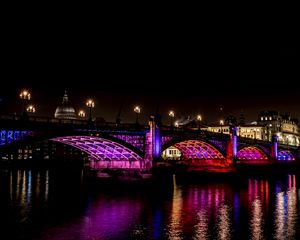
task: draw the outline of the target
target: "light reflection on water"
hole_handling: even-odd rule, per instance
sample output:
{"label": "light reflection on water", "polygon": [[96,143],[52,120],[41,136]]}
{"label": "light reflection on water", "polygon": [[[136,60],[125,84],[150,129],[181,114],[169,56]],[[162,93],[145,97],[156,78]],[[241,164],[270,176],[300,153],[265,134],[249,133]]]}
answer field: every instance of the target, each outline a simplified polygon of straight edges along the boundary
{"label": "light reflection on water", "polygon": [[300,239],[300,231],[299,208],[300,203],[299,176],[295,175],[290,175],[267,179],[249,177],[236,180],[200,180],[188,183],[179,181],[175,175],[166,181],[141,184],[133,183],[100,183],[86,181],[82,171],[71,173],[48,170],[0,170],[0,224],[3,235],[9,233],[11,237],[7,239],[144,239]]}
{"label": "light reflection on water", "polygon": [[255,199],[252,204],[252,214],[251,225],[250,223],[252,235],[251,239],[257,240],[258,239],[263,239],[263,217],[261,200],[259,199]]}
{"label": "light reflection on water", "polygon": [[182,239],[182,227],[183,223],[181,218],[182,216],[182,192],[181,187],[177,185],[175,175],[173,175],[173,192],[172,207],[170,219],[170,222],[167,227],[168,231],[167,236],[168,234],[168,239],[173,239],[175,240]]}
{"label": "light reflection on water", "polygon": [[299,226],[297,229],[297,222],[299,224],[299,210],[297,205],[299,205],[299,196],[297,200],[296,175],[287,175],[287,187],[282,186],[280,182],[277,182],[276,187],[277,192],[276,195],[275,221],[275,232],[274,239],[296,239],[296,235],[300,236],[299,235]]}
{"label": "light reflection on water", "polygon": [[218,226],[218,239],[223,239],[221,240],[230,239],[230,230],[231,220],[229,214],[229,206],[225,205],[222,204],[219,209],[219,213],[218,215],[219,219]]}

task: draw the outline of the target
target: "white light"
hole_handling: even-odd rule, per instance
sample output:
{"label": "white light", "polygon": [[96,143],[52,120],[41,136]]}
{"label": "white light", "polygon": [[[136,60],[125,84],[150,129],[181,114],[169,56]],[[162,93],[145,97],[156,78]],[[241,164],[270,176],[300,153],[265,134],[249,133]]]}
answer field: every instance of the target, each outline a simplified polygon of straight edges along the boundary
{"label": "white light", "polygon": [[89,99],[88,101],[87,99],[86,105],[91,108],[94,108],[95,104],[93,100]]}
{"label": "white light", "polygon": [[169,115],[170,117],[174,117],[175,115],[174,111],[171,110],[169,113]]}
{"label": "white light", "polygon": [[35,113],[35,111],[36,111],[34,106],[33,105],[29,105],[26,110],[28,112]]}
{"label": "white light", "polygon": [[82,110],[80,110],[78,114],[79,117],[85,117],[85,112]]}
{"label": "white light", "polygon": [[139,114],[141,110],[142,109],[138,106],[135,106],[134,108],[134,112],[138,113]]}

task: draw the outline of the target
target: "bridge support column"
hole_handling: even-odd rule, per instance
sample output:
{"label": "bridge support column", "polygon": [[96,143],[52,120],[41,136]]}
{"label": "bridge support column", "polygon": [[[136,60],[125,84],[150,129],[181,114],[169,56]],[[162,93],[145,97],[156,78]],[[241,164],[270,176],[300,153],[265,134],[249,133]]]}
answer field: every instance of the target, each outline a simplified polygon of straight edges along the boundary
{"label": "bridge support column", "polygon": [[149,125],[149,133],[147,133],[146,138],[146,149],[145,160],[148,161],[150,161],[148,160],[155,162],[151,165],[155,165],[155,164],[161,157],[161,152],[162,154],[161,147],[161,139],[160,128],[159,119],[156,119],[158,118],[154,116],[150,116]]}
{"label": "bridge support column", "polygon": [[227,164],[232,165],[236,163],[237,157],[237,150],[238,146],[237,137],[237,127],[232,127],[230,130],[230,138],[227,144],[226,154],[226,158]]}
{"label": "bridge support column", "polygon": [[272,138],[271,155],[270,153],[271,159],[272,162],[277,162],[278,150],[278,137],[277,135],[273,135]]}

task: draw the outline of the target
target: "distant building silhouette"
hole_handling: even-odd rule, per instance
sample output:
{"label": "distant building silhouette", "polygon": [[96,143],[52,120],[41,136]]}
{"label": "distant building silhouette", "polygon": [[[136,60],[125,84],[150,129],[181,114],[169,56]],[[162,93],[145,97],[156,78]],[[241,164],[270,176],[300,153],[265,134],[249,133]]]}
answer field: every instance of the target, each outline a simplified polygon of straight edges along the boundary
{"label": "distant building silhouette", "polygon": [[68,96],[66,92],[66,90],[63,97],[63,99],[62,104],[56,108],[54,116],[55,118],[64,119],[74,119],[78,118],[76,116],[75,109],[71,106],[69,105],[68,100]]}

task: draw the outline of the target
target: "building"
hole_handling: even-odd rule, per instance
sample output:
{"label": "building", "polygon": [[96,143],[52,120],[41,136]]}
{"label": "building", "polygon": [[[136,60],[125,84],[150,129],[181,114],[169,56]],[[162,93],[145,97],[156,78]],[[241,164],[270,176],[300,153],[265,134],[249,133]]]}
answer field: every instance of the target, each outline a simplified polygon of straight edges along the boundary
{"label": "building", "polygon": [[176,148],[172,146],[170,146],[170,147],[163,151],[162,154],[162,158],[166,160],[180,160],[181,156],[181,152]]}
{"label": "building", "polygon": [[243,137],[250,138],[254,139],[263,140],[264,128],[264,126],[260,126],[255,122],[251,124],[246,124],[242,126],[238,126],[237,133],[238,136]]}
{"label": "building", "polygon": [[68,104],[68,96],[65,90],[65,95],[64,93],[62,104],[56,108],[54,116],[55,118],[64,119],[76,119],[76,115],[75,110],[73,107]]}
{"label": "building", "polygon": [[[285,144],[293,146],[300,146],[300,139],[298,125],[298,120],[293,118],[288,114],[281,114],[277,111],[261,111],[258,115],[258,120],[249,124],[241,124],[237,126],[237,132],[238,136],[243,137],[261,140],[268,141],[272,141],[272,136],[277,134],[279,143]],[[208,126],[206,130],[212,132],[228,134],[230,133],[230,124],[224,124],[226,125],[219,124],[221,125],[214,125]]]}
{"label": "building", "polygon": [[298,120],[293,118],[291,118],[291,115],[286,113],[285,114],[281,114],[277,111],[268,111],[264,110],[266,111],[261,111],[258,116],[258,119],[257,124],[261,126],[264,126],[264,129],[263,140],[267,140],[271,141],[272,137],[272,135],[277,135],[279,143],[295,146],[299,146],[300,144],[300,139],[298,127]]}

